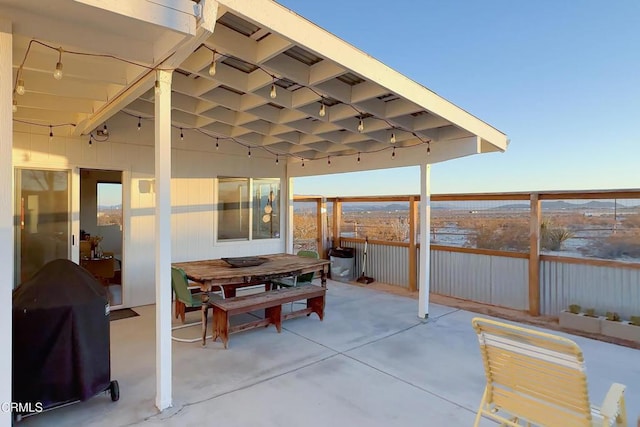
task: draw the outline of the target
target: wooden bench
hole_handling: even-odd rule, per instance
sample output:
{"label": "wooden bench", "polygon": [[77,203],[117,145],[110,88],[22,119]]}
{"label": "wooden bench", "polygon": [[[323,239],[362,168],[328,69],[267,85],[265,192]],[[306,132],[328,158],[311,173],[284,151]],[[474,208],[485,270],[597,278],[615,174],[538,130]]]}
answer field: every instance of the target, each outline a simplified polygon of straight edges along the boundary
{"label": "wooden bench", "polygon": [[[316,313],[323,321],[326,288],[314,285],[305,285],[296,287],[273,290],[265,292],[213,301],[211,305],[213,310],[213,341],[220,337],[224,345],[224,349],[228,347],[229,334],[272,324],[276,326],[277,332],[281,333],[281,324],[283,320]],[[265,309],[265,318],[241,324],[230,326],[229,320],[232,315],[247,313],[260,309]],[[306,308],[282,314],[282,304],[307,299]],[[206,346],[206,323],[203,329],[203,346]]]}

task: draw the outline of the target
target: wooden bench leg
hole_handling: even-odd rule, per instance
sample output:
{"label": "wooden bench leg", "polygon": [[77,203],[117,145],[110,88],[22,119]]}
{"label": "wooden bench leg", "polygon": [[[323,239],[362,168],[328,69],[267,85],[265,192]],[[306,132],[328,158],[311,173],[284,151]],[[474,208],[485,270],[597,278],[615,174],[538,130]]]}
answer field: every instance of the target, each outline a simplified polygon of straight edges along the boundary
{"label": "wooden bench leg", "polygon": [[225,349],[228,348],[229,332],[229,317],[227,312],[213,305],[213,322],[212,329],[213,341],[217,341],[217,338],[221,338]]}
{"label": "wooden bench leg", "polygon": [[324,314],[325,299],[324,296],[320,296],[307,299],[307,308],[311,308],[312,312],[316,313],[321,321],[323,320]]}
{"label": "wooden bench leg", "polygon": [[275,325],[278,333],[282,332],[281,331],[282,315],[282,305],[278,305],[273,307],[269,307],[265,309],[265,318],[269,319],[270,323]]}

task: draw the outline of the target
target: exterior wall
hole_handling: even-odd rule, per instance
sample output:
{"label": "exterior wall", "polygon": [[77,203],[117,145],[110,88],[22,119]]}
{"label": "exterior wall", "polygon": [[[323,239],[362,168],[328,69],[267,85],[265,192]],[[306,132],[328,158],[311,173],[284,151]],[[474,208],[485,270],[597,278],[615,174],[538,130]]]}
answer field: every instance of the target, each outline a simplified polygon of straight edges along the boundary
{"label": "exterior wall", "polygon": [[595,308],[599,314],[603,314],[607,311],[617,311],[625,320],[632,316],[640,315],[640,269],[634,268],[624,268],[617,266],[608,267],[599,265],[592,265],[543,260],[540,265],[541,313],[549,315],[557,315],[571,304],[578,304],[585,308]]}
{"label": "exterior wall", "polygon": [[[119,115],[108,121],[110,136],[108,142],[94,142],[90,148],[87,136],[73,137],[70,129],[58,128],[54,130],[55,137],[49,142],[49,128],[17,123],[14,129],[13,154],[13,167],[61,169],[77,172],[79,168],[123,170],[123,205],[124,221],[123,278],[125,307],[155,303],[154,213],[155,195],[153,190],[154,170],[153,126],[151,121],[144,121],[141,131],[137,131],[137,118]],[[180,141],[179,130],[174,129],[172,159],[172,260],[179,261],[285,252],[285,236],[276,239],[215,243],[215,180],[216,176],[281,177],[281,189],[285,191],[284,164],[276,165],[271,156],[262,158],[258,149],[248,158],[245,149],[230,142],[220,145],[219,151],[215,151],[215,142],[197,133],[185,130],[185,141]],[[79,218],[78,201],[72,203],[74,217]],[[286,197],[281,197],[281,212],[285,212]],[[285,215],[281,215],[280,229],[285,230]],[[79,199],[78,189],[71,191]]]}

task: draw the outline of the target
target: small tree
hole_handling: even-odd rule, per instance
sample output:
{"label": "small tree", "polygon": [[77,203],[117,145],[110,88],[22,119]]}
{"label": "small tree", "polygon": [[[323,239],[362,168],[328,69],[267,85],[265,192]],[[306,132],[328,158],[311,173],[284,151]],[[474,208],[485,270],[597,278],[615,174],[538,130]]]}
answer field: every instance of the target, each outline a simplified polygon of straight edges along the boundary
{"label": "small tree", "polygon": [[562,249],[562,246],[565,241],[574,237],[574,234],[565,227],[556,226],[549,220],[544,220],[541,225],[540,242],[542,248],[551,251],[558,251]]}

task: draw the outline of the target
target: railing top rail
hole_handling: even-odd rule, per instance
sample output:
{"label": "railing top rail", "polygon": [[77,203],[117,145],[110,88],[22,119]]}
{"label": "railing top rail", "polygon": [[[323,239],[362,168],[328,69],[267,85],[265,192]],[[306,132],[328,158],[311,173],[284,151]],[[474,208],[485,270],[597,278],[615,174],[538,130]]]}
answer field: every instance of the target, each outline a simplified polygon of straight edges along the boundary
{"label": "railing top rail", "polygon": [[[538,195],[539,200],[587,199],[631,199],[640,198],[640,189],[619,189],[615,190],[595,190],[573,191],[555,191],[521,192],[483,193],[466,193],[432,194],[431,201],[470,201],[513,200],[530,200],[533,193]],[[409,194],[407,195],[358,196],[346,196],[326,197],[326,202],[341,202],[345,203],[358,202],[409,202],[411,198],[417,201],[421,200],[419,194]],[[306,196],[298,195],[294,197],[294,201],[314,201],[318,199],[322,199],[322,196]]]}

